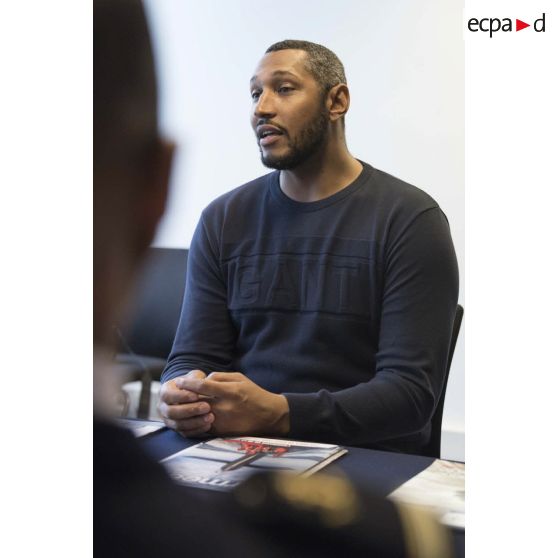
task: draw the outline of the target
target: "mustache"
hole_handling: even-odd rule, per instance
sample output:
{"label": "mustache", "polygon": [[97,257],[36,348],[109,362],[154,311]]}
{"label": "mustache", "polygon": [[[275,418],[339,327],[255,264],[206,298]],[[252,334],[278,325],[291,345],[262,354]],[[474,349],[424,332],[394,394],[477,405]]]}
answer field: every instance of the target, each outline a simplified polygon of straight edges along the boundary
{"label": "mustache", "polygon": [[271,120],[261,118],[263,119],[259,119],[256,123],[255,128],[256,130],[259,126],[266,125],[273,126],[280,130],[282,133],[288,136],[288,134],[287,130],[278,124]]}

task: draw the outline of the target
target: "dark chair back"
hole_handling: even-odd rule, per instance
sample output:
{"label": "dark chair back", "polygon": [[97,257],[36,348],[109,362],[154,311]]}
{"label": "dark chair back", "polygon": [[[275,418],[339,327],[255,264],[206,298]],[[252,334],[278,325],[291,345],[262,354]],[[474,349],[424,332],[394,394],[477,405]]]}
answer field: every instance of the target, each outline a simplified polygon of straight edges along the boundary
{"label": "dark chair back", "polygon": [[463,317],[464,310],[462,306],[458,304],[453,325],[447,365],[441,394],[434,413],[431,420],[431,436],[428,444],[423,449],[422,454],[431,457],[440,458],[441,440],[441,430],[444,405],[446,390],[452,361],[455,348]]}
{"label": "dark chair back", "polygon": [[121,346],[121,352],[129,352],[129,348],[137,355],[167,359],[173,343],[180,315],[185,285],[188,249],[150,248],[144,264],[140,272],[132,298],[131,310],[126,322],[120,329],[124,340],[129,347]]}

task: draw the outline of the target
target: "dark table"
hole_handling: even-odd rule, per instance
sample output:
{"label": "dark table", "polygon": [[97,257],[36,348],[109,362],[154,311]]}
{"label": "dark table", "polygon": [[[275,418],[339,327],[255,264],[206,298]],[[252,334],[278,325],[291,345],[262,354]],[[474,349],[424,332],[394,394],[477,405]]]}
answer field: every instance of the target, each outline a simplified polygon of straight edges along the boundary
{"label": "dark table", "polygon": [[[386,496],[402,484],[428,467],[434,460],[433,458],[414,455],[400,454],[353,447],[347,447],[349,452],[327,467],[327,470],[337,469],[341,471],[356,484],[364,486],[380,495]],[[160,460],[199,442],[199,440],[185,439],[173,431],[165,429],[140,438],[143,448],[156,460]],[[452,529],[456,554],[459,558],[465,557],[465,544],[464,531]],[[203,497],[216,499],[223,497],[223,493],[207,490]],[[201,493],[199,489],[191,489]]]}

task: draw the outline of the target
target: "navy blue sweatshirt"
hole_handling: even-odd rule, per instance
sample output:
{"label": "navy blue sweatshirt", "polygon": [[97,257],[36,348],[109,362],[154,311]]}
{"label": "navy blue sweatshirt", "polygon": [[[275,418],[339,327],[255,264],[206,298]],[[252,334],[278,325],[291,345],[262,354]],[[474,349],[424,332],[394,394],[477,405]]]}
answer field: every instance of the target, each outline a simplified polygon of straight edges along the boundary
{"label": "navy blue sweatshirt", "polygon": [[204,210],[191,243],[184,301],[176,337],[162,381],[167,381],[195,369],[206,371],[241,371],[263,388],[286,396],[290,408],[290,437],[295,438],[417,453],[429,439],[431,418],[442,387],[458,293],[458,269],[447,219],[435,201],[421,190],[364,163],[363,171],[353,183],[325,200],[303,203],[288,198],[279,187],[279,171],[270,173],[217,198]]}

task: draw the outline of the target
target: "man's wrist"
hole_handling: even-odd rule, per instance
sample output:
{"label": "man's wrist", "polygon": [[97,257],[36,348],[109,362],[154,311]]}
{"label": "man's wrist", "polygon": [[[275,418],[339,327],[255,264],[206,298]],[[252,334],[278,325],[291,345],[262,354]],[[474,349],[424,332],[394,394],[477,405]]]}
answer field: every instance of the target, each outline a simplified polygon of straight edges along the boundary
{"label": "man's wrist", "polygon": [[274,396],[274,403],[273,407],[274,411],[273,432],[274,435],[284,436],[288,435],[290,428],[290,412],[287,398],[283,395],[279,394]]}

